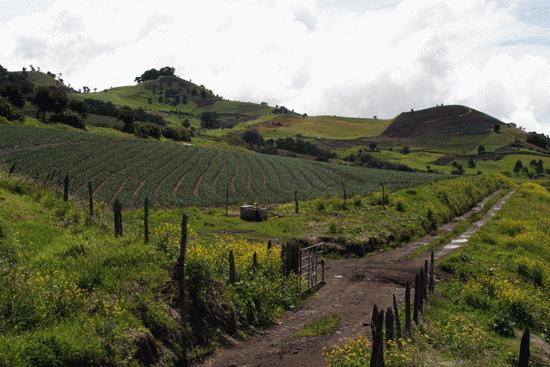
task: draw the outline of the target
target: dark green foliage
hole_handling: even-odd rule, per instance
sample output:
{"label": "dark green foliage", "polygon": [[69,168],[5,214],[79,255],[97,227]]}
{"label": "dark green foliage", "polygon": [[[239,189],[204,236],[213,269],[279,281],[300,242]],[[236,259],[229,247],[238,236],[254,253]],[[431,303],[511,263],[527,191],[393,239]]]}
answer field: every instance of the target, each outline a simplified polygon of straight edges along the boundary
{"label": "dark green foliage", "polygon": [[154,125],[148,124],[141,124],[134,127],[134,133],[137,137],[142,138],[146,138],[151,137],[156,139],[160,139],[161,135],[161,131],[159,127]]}
{"label": "dark green foliage", "polygon": [[521,160],[517,160],[514,167],[513,172],[517,175],[523,172],[524,167]]}
{"label": "dark green foliage", "polygon": [[174,76],[175,71],[174,67],[165,66],[167,67],[163,67],[158,70],[154,68],[150,69],[146,71],[140,76],[136,77],[134,81],[138,83],[141,83],[150,80],[155,80],[160,77],[163,76]]}
{"label": "dark green foliage", "polygon": [[410,292],[411,294],[410,282],[406,282],[405,293],[405,332],[406,334],[410,334],[411,328],[411,301]]}
{"label": "dark green foliage", "polygon": [[294,192],[295,208],[295,214],[299,214],[299,205],[298,196],[298,192],[296,189]]}
{"label": "dark green foliage", "polygon": [[530,353],[530,331],[528,327],[524,332],[521,339],[519,358],[519,367],[528,367],[529,365]]}
{"label": "dark green foliage", "polygon": [[71,126],[76,128],[86,130],[86,124],[84,120],[81,115],[75,112],[69,111],[63,111],[65,112],[57,113],[53,114],[50,118],[50,122],[55,123],[59,123]]}
{"label": "dark green foliage", "polygon": [[537,132],[529,132],[527,136],[527,142],[543,149],[546,149],[550,147],[550,138],[548,135],[536,133]]}
{"label": "dark green foliage", "polygon": [[230,250],[228,257],[229,275],[229,283],[231,284],[235,284],[237,280],[236,268],[235,263],[235,259],[234,255],[233,250]]}
{"label": "dark green foliage", "polygon": [[175,141],[191,141],[191,135],[190,130],[181,128],[164,127],[161,131],[162,136],[163,136],[168,139],[171,139]]}
{"label": "dark green foliage", "polygon": [[203,128],[209,129],[219,128],[221,123],[216,112],[204,112],[200,114],[201,126]]}
{"label": "dark green foliage", "polygon": [[484,146],[483,145],[479,145],[481,146],[478,146],[477,151],[478,149],[478,154],[481,155],[485,154],[486,152],[486,150]]}
{"label": "dark green foliage", "polygon": [[399,311],[396,298],[394,293],[393,298],[393,309],[395,321],[395,333],[396,339],[401,339],[402,337],[401,321],[400,318]]}
{"label": "dark green foliage", "polygon": [[291,112],[289,109],[284,106],[279,106],[277,105],[272,111],[273,114],[287,114]]}
{"label": "dark green foliage", "polygon": [[23,118],[23,115],[16,111],[16,109],[5,99],[1,97],[0,98],[0,116],[5,118],[10,121],[12,121],[19,120]]}
{"label": "dark green foliage", "polygon": [[37,108],[40,113],[42,113],[42,118],[45,123],[46,112],[50,112],[61,113],[66,107],[68,102],[68,98],[66,93],[63,89],[56,87],[38,87],[35,92],[32,102]]}
{"label": "dark green foliage", "polygon": [[286,138],[280,138],[275,140],[271,139],[266,141],[266,145],[274,148],[292,152],[294,153],[312,156],[326,160],[337,157],[334,152],[320,148],[315,144],[305,140],[301,137],[292,138],[291,136]]}
{"label": "dark green foliage", "polygon": [[8,172],[8,176],[10,176],[15,172],[16,166],[14,163],[10,168]]}
{"label": "dark green foliage", "polygon": [[354,163],[353,164],[371,168],[388,169],[393,170],[406,171],[411,172],[415,170],[403,164],[388,162],[374,156],[365,152],[360,150],[358,153],[353,153],[343,158],[346,161]]}
{"label": "dark green foliage", "polygon": [[262,136],[259,131],[255,128],[248,128],[243,132],[242,137],[243,141],[249,145],[253,145],[260,146],[264,144],[264,140]]}
{"label": "dark green foliage", "polygon": [[70,99],[68,103],[68,108],[72,111],[79,114],[83,118],[87,118],[88,108],[87,104],[83,101],[74,99]]}
{"label": "dark green foliage", "polygon": [[408,146],[404,146],[400,151],[400,153],[405,154],[409,154],[410,150],[410,149]]}

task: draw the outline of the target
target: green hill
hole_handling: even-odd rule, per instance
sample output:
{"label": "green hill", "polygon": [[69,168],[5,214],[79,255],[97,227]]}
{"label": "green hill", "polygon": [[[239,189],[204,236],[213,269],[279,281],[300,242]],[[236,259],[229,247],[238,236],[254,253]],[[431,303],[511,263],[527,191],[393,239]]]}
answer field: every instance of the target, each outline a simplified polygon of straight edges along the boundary
{"label": "green hill", "polygon": [[494,125],[503,125],[505,124],[495,118],[465,106],[455,105],[448,106],[438,106],[422,110],[400,113],[383,133],[384,136],[402,138],[408,138],[426,134],[456,134],[467,135],[488,133],[493,130]]}

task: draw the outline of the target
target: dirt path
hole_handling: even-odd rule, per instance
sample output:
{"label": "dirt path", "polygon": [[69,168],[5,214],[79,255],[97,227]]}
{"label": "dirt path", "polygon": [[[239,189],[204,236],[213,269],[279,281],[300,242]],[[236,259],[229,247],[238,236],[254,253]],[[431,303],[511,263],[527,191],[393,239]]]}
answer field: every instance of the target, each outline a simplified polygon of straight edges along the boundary
{"label": "dirt path", "polygon": [[[327,260],[326,279],[327,284],[303,303],[298,311],[285,313],[277,325],[246,340],[237,342],[232,348],[218,350],[203,366],[227,367],[270,366],[283,366],[318,367],[324,365],[322,350],[349,338],[368,333],[372,308],[375,303],[380,307],[390,307],[393,293],[402,302],[405,282],[413,279],[416,272],[423,264],[429,253],[414,259],[408,258],[417,248],[429,244],[435,237],[429,235],[404,246],[359,259]],[[306,324],[330,313],[340,314],[342,321],[339,328],[334,334],[307,338],[294,338],[293,334]],[[440,259],[464,244],[474,232],[490,220],[514,192],[510,192],[498,200],[477,223],[435,253],[436,259]],[[440,227],[440,231],[450,231],[460,222],[483,209],[490,196],[482,201],[469,212]]]}

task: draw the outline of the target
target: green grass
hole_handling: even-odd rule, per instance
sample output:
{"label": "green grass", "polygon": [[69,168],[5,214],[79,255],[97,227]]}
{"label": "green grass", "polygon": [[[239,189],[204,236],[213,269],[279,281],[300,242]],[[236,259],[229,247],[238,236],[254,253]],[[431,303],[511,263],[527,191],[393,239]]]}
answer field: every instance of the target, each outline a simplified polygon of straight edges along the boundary
{"label": "green grass", "polygon": [[306,337],[310,337],[330,334],[336,331],[340,325],[341,320],[341,316],[337,314],[329,314],[323,316],[316,320],[312,322],[307,324],[301,329],[295,332],[294,336],[299,338]]}
{"label": "green grass", "polygon": [[[344,179],[348,195],[367,193],[377,189],[381,181],[398,187],[440,179],[440,175],[369,169],[274,156],[217,149],[200,148],[183,144],[136,139],[126,139],[76,131],[33,128],[24,126],[0,125],[0,132],[4,138],[0,143],[0,148],[5,150],[0,159],[8,165],[16,164],[18,172],[56,185],[68,173],[71,178],[71,194],[81,197],[87,197],[86,186],[89,180],[97,190],[95,194],[98,199],[111,203],[117,198],[127,207],[139,205],[147,195],[156,206],[212,206],[224,204],[227,185],[229,185],[229,202],[241,204],[247,202],[269,203],[291,201],[296,188],[303,199],[342,194]],[[51,181],[54,169],[56,173]]]}

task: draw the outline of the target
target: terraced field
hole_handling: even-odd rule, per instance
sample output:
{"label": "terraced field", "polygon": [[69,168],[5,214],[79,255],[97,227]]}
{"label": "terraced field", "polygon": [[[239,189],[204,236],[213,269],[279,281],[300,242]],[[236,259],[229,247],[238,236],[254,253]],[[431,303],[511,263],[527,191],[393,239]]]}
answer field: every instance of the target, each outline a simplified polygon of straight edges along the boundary
{"label": "terraced field", "polygon": [[344,181],[348,194],[366,193],[379,189],[379,184],[383,182],[395,187],[400,187],[438,179],[444,176],[438,175],[379,170],[322,163],[290,158],[217,150],[149,140],[127,139],[82,132],[19,126],[5,126],[0,126],[0,161],[7,166],[16,165],[16,173],[21,173],[59,185],[66,172],[71,178],[70,193],[84,198],[87,193],[87,182],[92,182],[96,198],[110,203],[116,198],[120,198],[126,207],[137,206],[147,195],[157,206],[203,206],[220,205],[225,202],[226,187],[229,186],[229,199],[231,203],[256,202],[268,203],[290,201],[296,188],[302,198],[309,198],[342,194]]}

